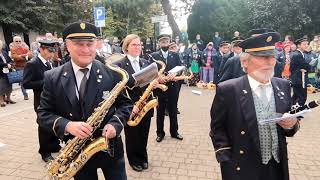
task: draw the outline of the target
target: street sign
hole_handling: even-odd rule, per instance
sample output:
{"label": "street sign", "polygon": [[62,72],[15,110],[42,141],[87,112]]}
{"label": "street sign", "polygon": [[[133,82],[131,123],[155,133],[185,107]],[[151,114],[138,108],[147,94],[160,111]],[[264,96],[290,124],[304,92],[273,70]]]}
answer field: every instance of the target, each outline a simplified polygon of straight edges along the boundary
{"label": "street sign", "polygon": [[94,14],[95,26],[98,27],[105,27],[105,20],[106,16],[105,11],[105,7],[95,7],[94,10]]}
{"label": "street sign", "polygon": [[152,23],[165,22],[167,21],[167,15],[162,15],[164,16],[157,16],[151,17]]}

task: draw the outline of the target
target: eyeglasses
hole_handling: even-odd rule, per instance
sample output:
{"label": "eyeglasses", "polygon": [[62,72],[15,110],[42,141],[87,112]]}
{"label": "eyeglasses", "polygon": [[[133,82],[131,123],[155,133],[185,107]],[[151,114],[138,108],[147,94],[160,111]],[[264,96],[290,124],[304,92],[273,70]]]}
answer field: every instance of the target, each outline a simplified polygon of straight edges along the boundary
{"label": "eyeglasses", "polygon": [[135,47],[141,47],[141,44],[130,44],[130,46]]}
{"label": "eyeglasses", "polygon": [[54,48],[49,47],[48,49],[47,47],[48,52],[52,53],[56,52],[56,49]]}
{"label": "eyeglasses", "polygon": [[20,41],[14,41],[17,42],[22,42]]}

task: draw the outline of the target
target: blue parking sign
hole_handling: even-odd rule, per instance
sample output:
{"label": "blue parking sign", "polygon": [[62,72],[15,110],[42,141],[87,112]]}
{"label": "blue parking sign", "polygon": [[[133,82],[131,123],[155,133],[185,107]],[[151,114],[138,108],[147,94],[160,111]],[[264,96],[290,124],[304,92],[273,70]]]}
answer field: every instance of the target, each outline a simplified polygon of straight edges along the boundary
{"label": "blue parking sign", "polygon": [[105,27],[105,7],[95,7],[94,10],[94,14],[95,26],[98,27]]}

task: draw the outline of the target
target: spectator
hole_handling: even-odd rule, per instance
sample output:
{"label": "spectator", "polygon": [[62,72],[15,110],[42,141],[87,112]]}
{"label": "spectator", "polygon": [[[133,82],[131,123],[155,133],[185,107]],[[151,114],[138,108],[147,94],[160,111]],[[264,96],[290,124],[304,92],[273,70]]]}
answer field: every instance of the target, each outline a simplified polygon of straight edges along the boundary
{"label": "spectator", "polygon": [[193,86],[196,85],[197,81],[198,83],[200,79],[200,72],[201,56],[201,52],[198,48],[196,43],[193,43],[190,50],[186,56],[186,64],[189,69],[190,67],[190,69],[194,76],[190,81],[189,85]]}
{"label": "spectator", "polygon": [[121,54],[122,53],[122,49],[121,49],[119,41],[117,37],[114,37],[112,47],[112,53],[115,54],[113,53],[117,53]]}
{"label": "spectator", "polygon": [[213,82],[214,80],[214,67],[216,67],[213,61],[213,55],[215,54],[215,50],[213,47],[213,43],[211,42],[210,41],[207,45],[207,46],[202,53],[201,59],[202,71],[202,80],[206,83]]}
{"label": "spectator", "polygon": [[[31,59],[32,55],[33,54],[29,51],[29,47],[23,42],[21,37],[20,36],[17,36],[13,37],[13,43],[11,43],[10,48],[11,55],[14,63],[14,68],[19,71],[23,71],[24,68],[28,60]],[[26,91],[20,82],[22,92],[24,97],[24,100],[29,100],[28,95]]]}
{"label": "spectator", "polygon": [[214,48],[215,48],[218,53],[219,50],[219,45],[221,44],[222,40],[223,39],[219,36],[219,32],[215,32],[215,35],[213,39]]}
{"label": "spectator", "polygon": [[[0,106],[5,108],[6,104],[7,103],[13,104],[17,103],[11,100],[12,84],[9,84],[9,83],[7,76],[7,72],[8,74],[10,70],[11,72],[12,66],[12,61],[10,57],[8,55],[6,51],[1,48],[3,48],[3,44],[1,40],[0,41]],[[5,97],[6,95],[6,99]]]}
{"label": "spectator", "polygon": [[196,42],[197,46],[200,51],[203,51],[205,47],[204,43],[200,36],[200,34],[197,34],[196,37]]}
{"label": "spectator", "polygon": [[291,56],[290,52],[291,54],[291,47],[290,42],[289,44],[288,42],[283,44],[283,49],[282,53],[278,56],[276,60],[283,63],[282,73],[281,74],[282,78],[288,79],[289,81],[290,77],[290,68]]}

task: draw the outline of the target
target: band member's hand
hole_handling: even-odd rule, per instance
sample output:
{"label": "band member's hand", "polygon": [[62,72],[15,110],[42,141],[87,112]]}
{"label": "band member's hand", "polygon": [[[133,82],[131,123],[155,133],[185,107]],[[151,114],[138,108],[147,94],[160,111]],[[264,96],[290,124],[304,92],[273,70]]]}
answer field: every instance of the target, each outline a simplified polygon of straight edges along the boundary
{"label": "band member's hand", "polygon": [[84,122],[74,122],[70,121],[66,126],[65,131],[81,139],[84,139],[92,135],[92,132],[93,128],[88,124]]}
{"label": "band member's hand", "polygon": [[133,114],[137,114],[139,112],[139,108],[135,105],[134,104],[132,111]]}
{"label": "band member's hand", "polygon": [[152,84],[153,83],[152,89],[156,89],[159,84],[159,83],[158,79],[154,79],[156,80],[153,80]]}
{"label": "band member's hand", "polygon": [[[297,122],[297,118],[289,118],[282,120],[278,122],[277,122],[281,127],[285,129],[289,129],[293,127]],[[282,116],[285,117],[287,116],[287,113],[286,113]]]}
{"label": "band member's hand", "polygon": [[160,75],[158,78],[158,82],[162,84],[165,83],[165,79],[163,75]]}
{"label": "band member's hand", "polygon": [[7,66],[10,70],[12,66],[11,65],[11,64],[7,64]]}
{"label": "band member's hand", "polygon": [[105,125],[105,126],[103,130],[102,136],[104,136],[108,139],[111,139],[115,137],[116,135],[116,131],[114,127],[110,124],[109,124]]}
{"label": "band member's hand", "polygon": [[167,76],[169,80],[170,81],[171,81],[175,80],[176,74],[174,73],[170,73],[172,74],[168,74],[168,76]]}

